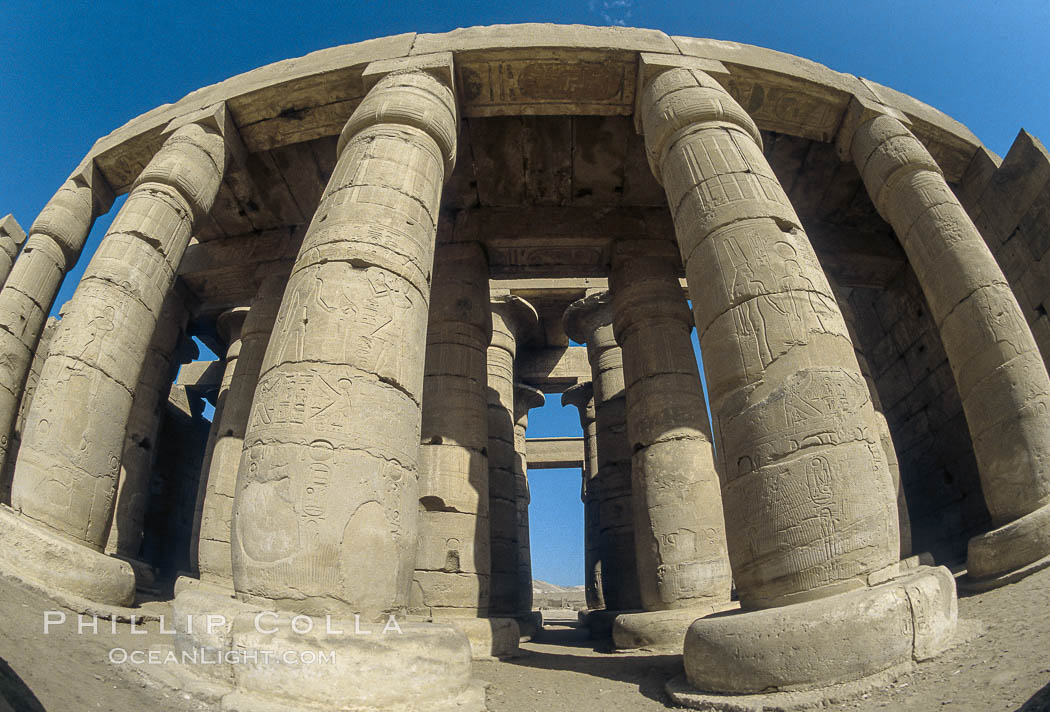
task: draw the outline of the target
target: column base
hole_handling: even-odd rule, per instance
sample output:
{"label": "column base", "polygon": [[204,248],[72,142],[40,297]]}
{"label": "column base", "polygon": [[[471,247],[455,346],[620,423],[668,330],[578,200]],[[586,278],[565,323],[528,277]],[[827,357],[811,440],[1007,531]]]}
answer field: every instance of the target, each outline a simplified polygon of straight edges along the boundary
{"label": "column base", "polygon": [[657,652],[682,652],[686,634],[691,624],[698,619],[720,612],[739,608],[739,603],[735,601],[719,601],[687,608],[623,614],[616,617],[612,629],[613,646],[618,650],[643,650]]}
{"label": "column base", "polygon": [[536,638],[542,630],[543,626],[543,618],[540,611],[532,611],[529,613],[516,616],[516,620],[519,627],[519,642],[527,642]]}
{"label": "column base", "polygon": [[645,611],[635,611],[613,610],[602,609],[600,610],[589,611],[581,617],[582,624],[588,628],[591,639],[598,639],[609,638],[612,636],[613,626],[617,617],[626,614],[641,614]]}
{"label": "column base", "polygon": [[962,590],[977,592],[988,590],[1020,580],[1029,575],[1050,566],[1050,503],[999,528],[970,539],[968,547],[967,574],[958,581]]}
{"label": "column base", "polygon": [[519,629],[517,620],[508,617],[476,618],[435,617],[432,622],[451,626],[466,635],[470,645],[472,660],[489,661],[513,657],[519,655]]}
{"label": "column base", "polygon": [[[484,688],[471,680],[471,655],[467,638],[452,626],[395,619],[395,623],[368,623],[353,619],[317,618],[245,604],[206,585],[195,586],[186,582],[174,602],[174,653],[180,662],[162,666],[159,679],[178,688],[209,691],[209,697],[221,699],[221,709],[242,712],[316,712],[334,709],[405,711],[423,709],[441,711],[484,712]],[[151,675],[151,666],[146,665],[142,672]]]}
{"label": "column base", "polygon": [[[954,578],[945,567],[922,567],[878,585],[778,608],[724,613],[697,620],[689,627],[684,644],[684,668],[691,692],[707,709],[734,710],[760,709],[769,693],[808,693],[805,704],[884,683],[886,678],[909,668],[913,662],[933,658],[951,645],[958,620]],[[689,704],[684,692],[678,689],[676,703]]]}
{"label": "column base", "polygon": [[132,605],[135,598],[135,576],[131,565],[124,561],[94,550],[59,535],[46,527],[16,513],[6,505],[0,505],[0,572],[39,588],[74,610],[95,610],[93,604],[123,607]]}

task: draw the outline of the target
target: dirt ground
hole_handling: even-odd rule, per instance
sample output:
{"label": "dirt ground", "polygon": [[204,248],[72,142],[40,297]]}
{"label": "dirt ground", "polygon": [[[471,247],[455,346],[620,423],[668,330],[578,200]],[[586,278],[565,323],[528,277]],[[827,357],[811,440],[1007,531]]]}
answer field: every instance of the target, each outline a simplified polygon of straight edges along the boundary
{"label": "dirt ground", "polygon": [[[899,678],[895,684],[833,709],[870,710],[1050,710],[1050,568],[1008,587],[959,599],[961,627],[972,639]],[[107,621],[100,624],[98,635],[86,630],[79,635],[72,613],[65,624],[55,625],[44,635],[44,612],[61,610],[44,597],[12,581],[0,578],[0,712],[78,712],[92,710],[171,712],[211,709],[181,692],[162,688],[125,673],[109,660],[112,648],[145,649],[158,633],[156,622],[132,631],[130,625],[118,624],[115,634]],[[649,656],[605,653],[570,624],[548,625],[541,640],[523,645],[523,655],[507,662],[476,662],[475,677],[489,683],[488,704],[491,712],[536,712],[549,710],[579,712],[665,710],[671,708],[663,689],[665,681],[682,671],[678,656]],[[161,613],[165,604],[148,604]]]}

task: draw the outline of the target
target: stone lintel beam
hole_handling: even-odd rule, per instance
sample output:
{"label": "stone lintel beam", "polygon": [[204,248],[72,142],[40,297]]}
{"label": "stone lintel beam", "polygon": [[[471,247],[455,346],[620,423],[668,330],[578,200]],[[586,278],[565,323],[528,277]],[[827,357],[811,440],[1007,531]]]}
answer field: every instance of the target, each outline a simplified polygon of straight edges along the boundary
{"label": "stone lintel beam", "polygon": [[584,437],[539,437],[526,439],[527,466],[529,470],[540,469],[582,468],[584,463]]}
{"label": "stone lintel beam", "polygon": [[547,393],[561,392],[583,380],[589,380],[591,375],[585,346],[570,346],[566,347],[528,348],[519,352],[516,366],[518,379]]}

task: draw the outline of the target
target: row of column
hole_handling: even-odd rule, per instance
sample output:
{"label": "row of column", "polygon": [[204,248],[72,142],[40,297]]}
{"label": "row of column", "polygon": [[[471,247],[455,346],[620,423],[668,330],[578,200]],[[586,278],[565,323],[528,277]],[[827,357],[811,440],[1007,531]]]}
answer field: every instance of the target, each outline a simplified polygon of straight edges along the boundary
{"label": "row of column", "polygon": [[[340,135],[336,165],[288,279],[270,280],[243,322],[223,410],[218,415],[201,502],[199,566],[240,596],[304,614],[359,614],[372,619],[420,605],[478,615],[522,613],[525,474],[514,431],[532,394],[515,397],[513,354],[536,314],[509,294],[488,307],[478,246],[451,246],[433,263],[442,184],[455,166],[457,116],[450,71],[437,65],[365,76],[372,86]],[[729,596],[730,568],[743,607],[767,608],[852,589],[900,556],[896,493],[874,408],[841,312],[800,222],[762,153],[759,129],[714,79],[700,70],[669,65],[648,72],[638,111],[650,164],[665,189],[674,218],[678,256],[663,243],[625,243],[614,250],[609,295],[590,295],[566,313],[566,333],[587,345],[593,380],[595,453],[588,456],[583,499],[599,535],[588,541],[588,600],[615,610],[671,608]],[[228,119],[220,109],[178,123],[138,179],[57,326],[28,414],[13,478],[11,505],[23,518],[96,552],[106,546],[121,467],[135,467],[134,447],[150,438],[128,425],[144,376],[159,317],[190,236],[215,198],[229,155]],[[1050,380],[1001,273],[924,149],[899,120],[881,113],[857,124],[850,149],[876,205],[895,228],[927,292],[963,397],[990,509],[999,524],[1028,516],[1050,500],[1050,481],[1044,469]],[[11,433],[31,359],[62,276],[75,260],[93,220],[110,199],[91,165],[74,175],[40,214],[0,296],[1,430]],[[717,443],[717,470],[688,331],[699,331]],[[694,314],[686,316],[675,277],[677,256],[685,267]],[[590,428],[588,398],[576,391],[583,422]],[[481,535],[488,516],[492,550]],[[431,269],[442,288],[431,295]]]}

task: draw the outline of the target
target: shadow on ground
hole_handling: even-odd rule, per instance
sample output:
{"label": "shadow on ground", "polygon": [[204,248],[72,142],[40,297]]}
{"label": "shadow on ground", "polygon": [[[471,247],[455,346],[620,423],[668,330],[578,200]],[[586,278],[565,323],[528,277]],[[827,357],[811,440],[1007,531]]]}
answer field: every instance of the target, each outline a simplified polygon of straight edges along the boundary
{"label": "shadow on ground", "polygon": [[4,659],[0,658],[0,712],[46,712],[44,707],[34,693]]}

